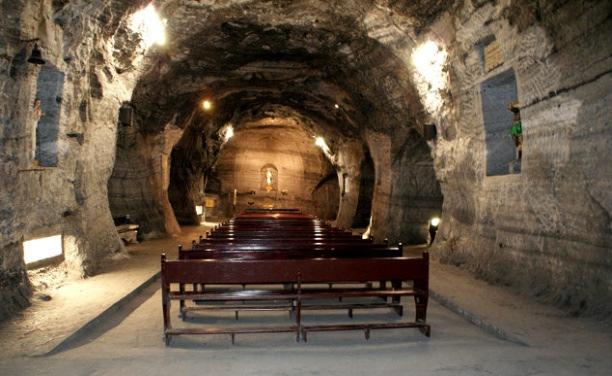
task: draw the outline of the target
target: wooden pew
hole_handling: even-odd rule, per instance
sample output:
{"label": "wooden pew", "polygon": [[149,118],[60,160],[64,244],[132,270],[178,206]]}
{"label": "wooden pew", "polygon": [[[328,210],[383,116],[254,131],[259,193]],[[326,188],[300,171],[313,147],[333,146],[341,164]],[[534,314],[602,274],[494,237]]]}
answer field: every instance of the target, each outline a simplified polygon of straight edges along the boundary
{"label": "wooden pew", "polygon": [[[164,335],[167,346],[174,335],[198,334],[230,334],[233,342],[236,333],[295,332],[297,342],[302,338],[306,341],[308,332],[338,330],[363,330],[367,340],[372,329],[406,328],[417,328],[430,337],[430,327],[426,322],[428,295],[429,256],[425,252],[421,258],[387,258],[345,259],[331,258],[278,260],[274,259],[256,260],[216,259],[167,261],[164,253],[161,258],[161,276]],[[201,300],[225,302],[252,301],[269,301],[278,299],[296,301],[295,324],[290,325],[238,327],[229,326],[206,328],[172,328],[170,309],[172,300]],[[415,322],[343,324],[325,325],[303,325],[301,321],[303,302],[315,299],[336,299],[340,297],[386,297],[389,296],[399,297],[413,295],[416,307]],[[189,292],[172,290],[170,287],[177,284],[232,285],[296,285],[291,289],[219,290],[193,291]],[[346,288],[338,289],[304,288],[305,284],[349,283],[365,283],[383,280],[393,281],[392,288]],[[405,287],[402,282],[413,282],[411,287]]]}
{"label": "wooden pew", "polygon": [[380,257],[402,257],[402,250],[397,247],[386,247],[378,249],[374,248],[358,248],[350,247],[337,249],[324,247],[317,249],[307,247],[294,249],[278,249],[274,248],[254,249],[234,249],[212,248],[207,249],[197,248],[189,250],[185,250],[179,247],[179,260],[209,259],[257,260],[266,259],[295,259],[318,258],[357,258]]}
{"label": "wooden pew", "polygon": [[374,251],[388,248],[388,246],[383,244],[336,243],[328,243],[324,242],[318,243],[267,243],[257,244],[251,243],[213,242],[211,243],[203,243],[192,245],[192,249],[197,250],[224,250],[247,251],[282,250],[325,250],[370,250]]}
{"label": "wooden pew", "polygon": [[[220,241],[206,242],[209,239],[202,239],[200,243],[192,242],[192,250],[184,250],[182,246],[178,247],[180,259],[285,259],[324,258],[356,258],[379,257],[402,257],[403,251],[401,242],[397,247],[390,247],[386,244],[373,244],[369,241],[362,240],[350,243],[339,243],[326,241],[314,242],[310,239],[298,242],[288,242],[284,239],[279,239],[279,242],[260,240],[257,244],[251,240],[243,240],[239,243]],[[396,300],[388,304],[348,305],[342,307],[348,310],[349,317],[352,317],[353,309],[378,308],[386,307],[394,309],[400,317],[403,312],[401,304]],[[186,307],[185,302],[181,300],[181,316],[185,319],[187,311],[195,311],[200,309]],[[253,310],[249,307],[236,310],[236,317],[239,310]],[[379,286],[386,286],[386,281],[380,281]],[[194,285],[192,291],[198,291],[198,286]],[[199,290],[203,290],[203,286],[199,286]],[[184,291],[184,286],[181,286],[181,291]],[[328,288],[332,288],[332,282]]]}
{"label": "wooden pew", "polygon": [[243,213],[256,213],[260,214],[265,213],[273,213],[271,214],[279,213],[283,213],[302,214],[300,209],[294,208],[274,208],[270,209],[264,208],[246,208]]}

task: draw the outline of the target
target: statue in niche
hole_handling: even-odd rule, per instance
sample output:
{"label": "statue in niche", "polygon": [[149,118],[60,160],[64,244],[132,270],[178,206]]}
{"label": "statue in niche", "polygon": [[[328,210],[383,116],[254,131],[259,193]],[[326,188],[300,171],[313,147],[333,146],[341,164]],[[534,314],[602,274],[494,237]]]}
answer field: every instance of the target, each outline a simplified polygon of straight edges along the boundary
{"label": "statue in niche", "polygon": [[266,164],[261,170],[262,182],[261,187],[263,191],[269,192],[277,190],[278,182],[277,175],[278,177],[278,172],[275,166],[270,164]]}
{"label": "statue in niche", "polygon": [[510,134],[514,142],[516,150],[516,159],[520,161],[522,158],[522,142],[523,144],[522,127],[521,118],[519,105],[518,101],[513,101],[508,104],[508,110],[513,113],[513,119],[512,126],[510,130]]}
{"label": "statue in niche", "polygon": [[31,158],[33,166],[38,166],[38,162],[36,158],[36,154],[37,134],[36,136],[39,121],[44,115],[42,111],[41,105],[42,103],[40,98],[36,98],[33,104],[33,130],[31,140],[32,144],[31,145]]}

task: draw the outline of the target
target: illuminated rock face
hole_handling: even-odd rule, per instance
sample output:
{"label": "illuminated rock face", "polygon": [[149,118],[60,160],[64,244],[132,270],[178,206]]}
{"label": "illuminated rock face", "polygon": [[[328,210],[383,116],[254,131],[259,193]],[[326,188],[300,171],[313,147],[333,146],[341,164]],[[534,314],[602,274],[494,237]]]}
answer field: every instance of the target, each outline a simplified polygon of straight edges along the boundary
{"label": "illuminated rock face", "polygon": [[[339,202],[338,177],[334,168],[314,142],[313,138],[302,129],[285,125],[251,125],[244,127],[237,132],[234,138],[224,145],[215,167],[215,172],[221,183],[221,194],[224,198],[226,207],[233,206],[231,195],[235,189],[239,193],[234,211],[238,213],[250,206],[257,207],[298,207],[312,214],[322,214],[329,219],[334,220]],[[336,188],[335,195],[327,190],[327,186]]]}
{"label": "illuminated rock face", "polygon": [[[578,1],[557,2],[552,0],[523,6],[523,2],[453,1],[355,1],[299,0],[275,4],[259,1],[158,1],[160,18],[166,20],[165,46],[145,45],[130,25],[130,16],[150,1],[98,0],[50,1],[0,0],[0,123],[0,235],[0,318],[27,303],[28,289],[20,248],[22,240],[63,232],[70,245],[64,249],[68,269],[79,275],[94,273],[104,258],[122,248],[111,217],[129,214],[146,237],[180,232],[179,222],[196,222],[195,204],[202,201],[205,180],[218,183],[224,207],[231,206],[227,194],[243,171],[252,182],[239,189],[262,188],[249,174],[270,162],[278,168],[278,190],[284,190],[281,162],[268,161],[284,154],[296,159],[289,170],[299,175],[285,196],[287,205],[302,204],[324,217],[336,217],[336,226],[349,227],[370,210],[374,238],[418,244],[427,240],[427,220],[436,215],[443,218],[433,251],[445,261],[462,264],[481,276],[548,297],[579,312],[610,312],[612,174],[610,161],[610,128],[607,122],[610,87],[609,1],[595,1],[588,10]],[[520,174],[487,176],[487,159],[497,156],[486,136],[484,118],[504,122],[508,115],[482,106],[481,84],[510,69],[514,74],[523,123],[524,139]],[[47,64],[63,74],[62,95],[55,95],[59,128],[56,142],[57,168],[32,168],[34,109],[40,68],[25,63],[31,48],[18,40],[39,37]],[[279,143],[278,152],[260,160],[244,154],[266,143],[260,140],[281,124],[310,136],[312,150]],[[230,123],[235,131],[236,146],[219,134]],[[315,136],[324,139],[331,150],[326,158],[314,144]],[[362,166],[370,157],[374,172],[367,172]],[[504,96],[493,90],[491,103]],[[208,111],[202,105],[205,98],[212,102]],[[424,137],[436,129],[435,139]]]}
{"label": "illuminated rock face", "polygon": [[[612,210],[612,165],[610,161],[612,135],[606,108],[610,107],[611,80],[609,51],[612,47],[609,30],[611,3],[598,2],[588,9],[573,1],[557,6],[555,2],[548,2],[540,8],[525,7],[523,2],[513,1],[504,9],[489,3],[477,9],[468,7],[454,16],[436,23],[431,30],[432,35],[446,35],[454,77],[451,88],[453,120],[442,124],[434,151],[436,172],[444,194],[444,206],[439,244],[440,255],[444,261],[462,265],[489,280],[514,286],[528,293],[543,296],[577,313],[610,313],[612,235],[610,217]],[[514,152],[508,128],[497,137],[505,137],[509,150],[491,148],[482,121],[497,116],[496,111],[510,123],[513,115],[502,104],[501,111],[485,104],[496,97],[505,98],[504,88],[489,87],[489,98],[483,99],[483,86],[500,78],[507,81],[509,70],[515,75],[523,129],[523,154],[520,173],[488,176],[487,162],[505,152]],[[483,46],[493,35],[499,47],[502,62],[490,71],[485,70]],[[455,34],[447,33],[459,25]]]}

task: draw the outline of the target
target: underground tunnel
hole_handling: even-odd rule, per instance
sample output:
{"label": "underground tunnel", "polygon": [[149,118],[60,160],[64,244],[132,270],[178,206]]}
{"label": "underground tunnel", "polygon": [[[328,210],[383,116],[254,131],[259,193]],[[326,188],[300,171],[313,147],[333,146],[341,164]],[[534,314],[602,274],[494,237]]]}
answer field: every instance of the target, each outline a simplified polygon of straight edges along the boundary
{"label": "underground tunnel", "polygon": [[87,283],[121,270],[126,273],[158,272],[161,251],[176,259],[176,245],[189,246],[194,239],[255,210],[295,210],[322,225],[374,244],[398,247],[405,257],[425,251],[432,261],[430,284],[435,287],[437,268],[455,268],[469,277],[571,316],[609,325],[612,314],[612,199],[611,130],[609,124],[611,74],[610,3],[606,1],[364,0],[225,1],[209,0],[0,0],[0,167],[0,329],[27,317],[30,311],[59,304],[60,286]]}

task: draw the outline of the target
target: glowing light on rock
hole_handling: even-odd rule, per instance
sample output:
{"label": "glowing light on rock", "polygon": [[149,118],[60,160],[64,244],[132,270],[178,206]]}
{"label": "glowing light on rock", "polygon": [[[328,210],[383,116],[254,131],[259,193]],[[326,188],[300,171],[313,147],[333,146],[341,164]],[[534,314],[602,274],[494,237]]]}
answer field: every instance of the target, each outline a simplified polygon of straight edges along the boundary
{"label": "glowing light on rock", "polygon": [[440,218],[436,217],[435,217],[431,219],[430,224],[435,227],[437,227],[438,226],[440,222]]}
{"label": "glowing light on rock", "polygon": [[206,111],[211,111],[213,106],[211,101],[207,99],[202,102],[202,108]]}
{"label": "glowing light on rock", "polygon": [[226,124],[219,132],[219,133],[224,143],[228,142],[234,135],[234,129],[232,124]]}
{"label": "glowing light on rock", "polygon": [[417,89],[422,98],[424,105],[429,112],[436,114],[440,112],[443,103],[442,92],[448,86],[448,74],[445,69],[448,56],[447,52],[443,47],[432,41],[427,41],[416,48],[412,54],[412,62],[416,71],[415,78]]}
{"label": "glowing light on rock", "polygon": [[233,126],[229,125],[224,133],[224,141],[226,142],[230,140],[234,135],[234,131]]}
{"label": "glowing light on rock", "polygon": [[156,44],[159,45],[164,45],[166,42],[166,35],[165,31],[166,25],[166,20],[161,18],[152,2],[144,8],[134,13],[131,17],[128,24],[132,31],[140,34],[146,49]]}
{"label": "glowing light on rock", "polygon": [[367,227],[365,232],[362,235],[362,239],[366,239],[365,240],[369,239],[371,233],[372,221],[372,215],[369,220],[369,222],[368,227]]}
{"label": "glowing light on rock", "polygon": [[195,205],[196,215],[201,216],[203,213],[203,206],[201,205],[196,205],[196,207]]}
{"label": "glowing light on rock", "polygon": [[329,159],[330,157],[331,159],[332,155],[331,151],[325,140],[321,137],[316,137],[315,140],[315,145],[322,149],[322,150]]}
{"label": "glowing light on rock", "polygon": [[315,144],[320,147],[323,148],[327,146],[325,140],[321,137],[316,137],[315,140]]}
{"label": "glowing light on rock", "polygon": [[341,108],[340,107],[339,104],[335,103],[337,104],[334,104],[334,108],[337,109]]}
{"label": "glowing light on rock", "polygon": [[63,248],[62,247],[62,235],[55,235],[47,237],[35,239],[23,242],[24,262],[27,265],[40,261],[56,257],[62,255]]}

